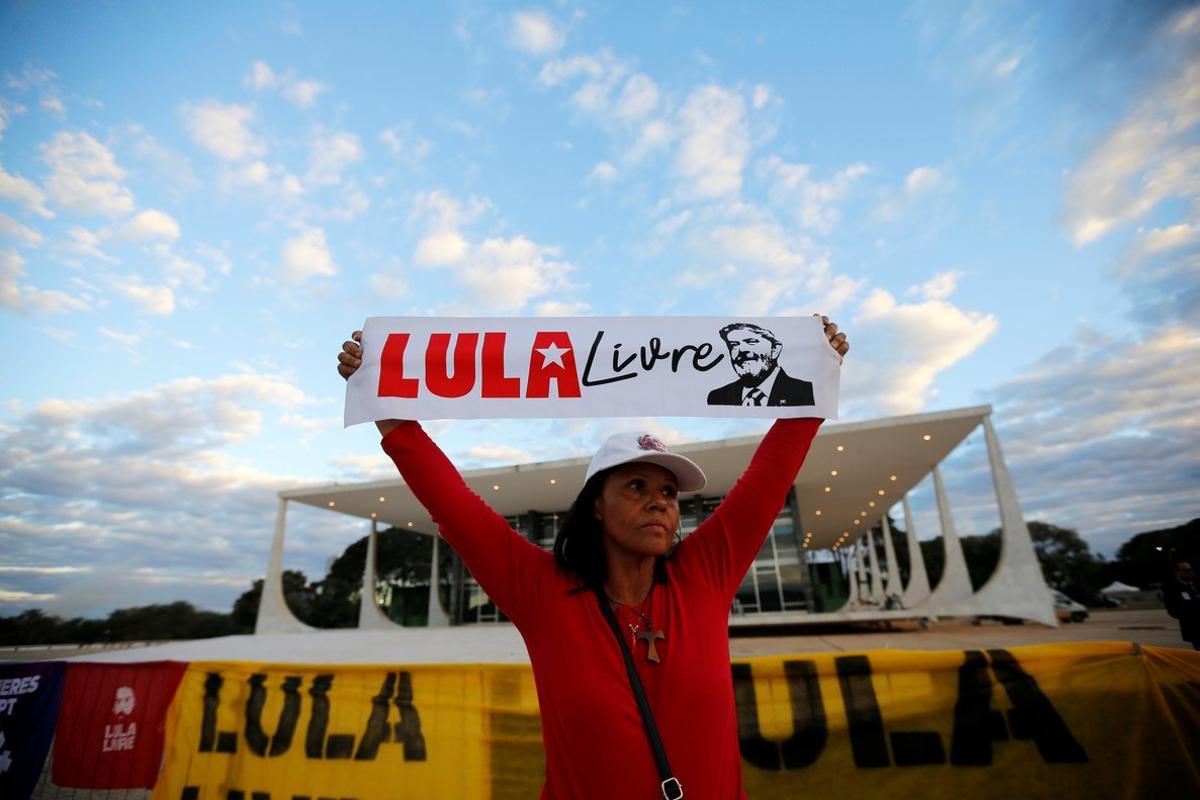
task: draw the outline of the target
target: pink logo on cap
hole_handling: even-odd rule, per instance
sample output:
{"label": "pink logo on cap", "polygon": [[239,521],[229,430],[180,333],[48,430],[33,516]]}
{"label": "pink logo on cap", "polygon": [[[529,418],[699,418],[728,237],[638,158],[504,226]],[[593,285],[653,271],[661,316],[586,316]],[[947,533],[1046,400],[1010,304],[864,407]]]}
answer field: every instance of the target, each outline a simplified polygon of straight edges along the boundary
{"label": "pink logo on cap", "polygon": [[643,450],[653,450],[665,453],[669,452],[665,444],[655,437],[647,433],[640,436],[637,441],[639,447]]}

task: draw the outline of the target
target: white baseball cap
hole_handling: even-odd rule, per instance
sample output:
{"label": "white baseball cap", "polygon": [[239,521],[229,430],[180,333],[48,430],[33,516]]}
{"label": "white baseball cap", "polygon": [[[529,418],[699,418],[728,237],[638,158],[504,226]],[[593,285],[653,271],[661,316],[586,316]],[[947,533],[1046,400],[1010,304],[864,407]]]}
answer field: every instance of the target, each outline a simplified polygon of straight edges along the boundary
{"label": "white baseball cap", "polygon": [[698,491],[706,485],[706,478],[700,467],[693,461],[679,454],[671,453],[663,442],[651,434],[644,432],[626,432],[611,435],[595,454],[588,468],[585,478],[585,483],[598,473],[619,465],[634,462],[647,462],[663,467],[676,475],[679,491]]}

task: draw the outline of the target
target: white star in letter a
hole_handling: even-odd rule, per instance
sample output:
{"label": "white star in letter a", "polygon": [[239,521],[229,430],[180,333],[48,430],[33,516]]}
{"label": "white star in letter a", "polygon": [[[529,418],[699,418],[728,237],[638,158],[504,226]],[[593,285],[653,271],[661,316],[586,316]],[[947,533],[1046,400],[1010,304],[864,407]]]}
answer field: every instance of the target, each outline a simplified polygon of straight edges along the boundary
{"label": "white star in letter a", "polygon": [[543,357],[542,369],[547,368],[550,364],[554,364],[560,367],[564,366],[562,359],[565,354],[570,352],[570,348],[561,348],[555,344],[545,348],[536,348],[537,352],[541,353]]}

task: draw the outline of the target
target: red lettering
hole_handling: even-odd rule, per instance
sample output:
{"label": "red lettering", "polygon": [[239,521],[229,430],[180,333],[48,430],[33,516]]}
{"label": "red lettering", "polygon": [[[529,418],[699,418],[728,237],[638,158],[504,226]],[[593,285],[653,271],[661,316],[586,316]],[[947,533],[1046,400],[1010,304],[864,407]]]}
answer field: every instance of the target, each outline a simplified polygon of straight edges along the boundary
{"label": "red lettering", "polygon": [[416,398],[418,394],[418,379],[404,377],[404,355],[410,334],[406,333],[393,333],[388,336],[382,352],[377,397],[388,397]]}
{"label": "red lettering", "polygon": [[504,357],[506,334],[502,332],[489,332],[484,334],[482,357],[482,398],[516,398],[520,396],[520,378],[505,376]]}
{"label": "red lettering", "polygon": [[463,397],[471,391],[475,384],[475,359],[479,336],[477,333],[460,333],[455,344],[453,362],[453,377],[449,373],[447,359],[451,333],[436,333],[431,335],[426,351],[425,366],[425,381],[428,388],[433,394],[447,398]]}
{"label": "red lettering", "polygon": [[[566,332],[551,332],[539,331],[536,336],[531,351],[526,393],[527,398],[549,398],[549,385],[551,380],[556,381],[558,398],[577,398],[581,396],[578,374],[574,357],[574,348]],[[550,349],[557,354],[557,359],[548,356],[540,350]]]}

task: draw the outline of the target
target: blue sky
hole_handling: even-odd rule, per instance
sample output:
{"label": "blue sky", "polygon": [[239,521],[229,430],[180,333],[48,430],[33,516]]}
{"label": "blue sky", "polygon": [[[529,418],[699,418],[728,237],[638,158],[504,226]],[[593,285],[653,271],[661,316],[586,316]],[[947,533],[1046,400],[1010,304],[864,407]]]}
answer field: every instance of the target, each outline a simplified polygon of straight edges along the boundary
{"label": "blue sky", "polygon": [[[180,598],[222,610],[264,570],[278,490],[302,484],[390,475],[370,429],[342,430],[334,354],[345,335],[369,315],[830,314],[850,332],[854,350],[842,378],[845,420],[990,403],[1027,516],[1076,528],[1106,554],[1134,533],[1200,515],[1200,11],[1191,3],[656,4],[648,8],[567,3],[540,6],[483,4],[152,4],[6,4],[0,15],[0,370],[0,614],[37,606],[67,616]],[[643,421],[433,422],[436,437],[463,468],[589,453],[606,433]],[[946,466],[960,533],[984,533],[997,522],[978,434]],[[301,509],[291,515],[287,565],[317,576],[363,527]],[[669,441],[699,440],[762,430],[724,420],[644,420]],[[934,534],[927,486],[913,494],[922,536]]]}

